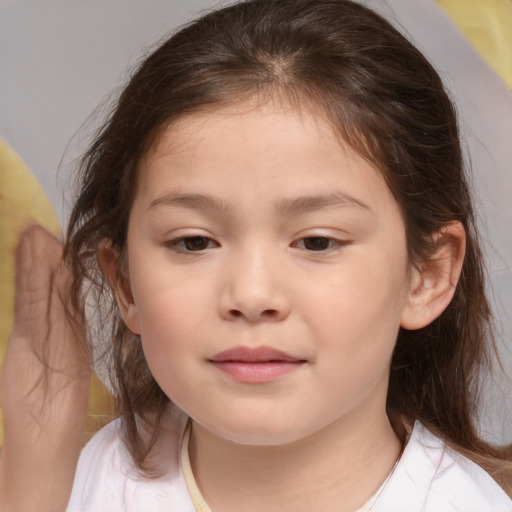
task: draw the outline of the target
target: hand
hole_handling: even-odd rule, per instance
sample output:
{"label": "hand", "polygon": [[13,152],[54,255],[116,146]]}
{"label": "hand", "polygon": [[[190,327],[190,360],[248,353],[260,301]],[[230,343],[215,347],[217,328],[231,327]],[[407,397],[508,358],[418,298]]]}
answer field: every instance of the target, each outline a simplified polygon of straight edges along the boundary
{"label": "hand", "polygon": [[1,398],[4,417],[4,443],[0,460],[0,511],[5,512],[44,512],[65,510],[70,494],[81,446],[91,372],[90,354],[86,346],[81,316],[75,312],[66,310],[70,303],[67,298],[71,283],[70,271],[62,261],[62,245],[42,227],[35,226],[22,233],[17,256],[15,322],[6,352],[1,378]]}

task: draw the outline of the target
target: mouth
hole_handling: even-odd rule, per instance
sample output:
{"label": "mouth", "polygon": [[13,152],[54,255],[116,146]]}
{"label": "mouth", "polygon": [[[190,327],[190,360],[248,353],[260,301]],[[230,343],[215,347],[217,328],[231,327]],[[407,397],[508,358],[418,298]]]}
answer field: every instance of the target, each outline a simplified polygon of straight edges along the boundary
{"label": "mouth", "polygon": [[252,348],[241,346],[218,353],[208,360],[213,365],[227,375],[238,381],[246,383],[265,383],[290,373],[296,370],[306,363],[306,360],[298,358],[270,347],[263,346],[252,349]]}

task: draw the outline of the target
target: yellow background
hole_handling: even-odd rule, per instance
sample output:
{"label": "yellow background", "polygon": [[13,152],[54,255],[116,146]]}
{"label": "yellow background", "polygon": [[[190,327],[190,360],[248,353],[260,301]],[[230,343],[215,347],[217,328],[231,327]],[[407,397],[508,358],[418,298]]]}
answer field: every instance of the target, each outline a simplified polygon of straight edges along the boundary
{"label": "yellow background", "polygon": [[503,79],[512,90],[512,0],[436,0],[437,4],[449,15],[460,30],[470,41],[476,50]]}

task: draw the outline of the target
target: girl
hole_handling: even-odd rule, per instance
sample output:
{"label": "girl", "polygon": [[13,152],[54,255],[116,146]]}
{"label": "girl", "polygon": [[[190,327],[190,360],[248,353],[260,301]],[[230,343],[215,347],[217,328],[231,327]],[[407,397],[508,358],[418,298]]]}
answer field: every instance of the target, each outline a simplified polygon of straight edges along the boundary
{"label": "girl", "polygon": [[485,297],[482,264],[452,106],[435,71],[409,42],[376,14],[348,0],[253,0],[212,12],[181,30],[144,61],[133,77],[82,163],[79,195],[71,216],[65,256],[74,273],[73,306],[79,310],[94,297],[99,327],[106,333],[107,357],[121,417],[95,436],[81,454],[68,510],[281,511],[512,510],[509,464],[504,453],[484,443],[475,427],[479,376],[493,347],[489,308]]}

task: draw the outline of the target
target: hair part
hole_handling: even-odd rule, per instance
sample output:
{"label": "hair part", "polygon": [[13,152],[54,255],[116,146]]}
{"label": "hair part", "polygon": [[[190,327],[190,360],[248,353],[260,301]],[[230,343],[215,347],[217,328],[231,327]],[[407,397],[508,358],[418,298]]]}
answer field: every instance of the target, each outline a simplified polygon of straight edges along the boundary
{"label": "hair part", "polygon": [[90,291],[111,330],[106,334],[111,351],[112,378],[127,445],[137,465],[142,469],[158,433],[159,422],[170,402],[153,378],[145,360],[140,342],[126,327],[97,263],[97,250],[102,239],[110,239],[121,254],[125,251],[128,219],[137,188],[139,162],[166,127],[184,116],[216,109],[257,95],[261,102],[272,98],[298,109],[308,108],[327,118],[339,136],[381,171],[403,214],[409,255],[412,264],[427,260],[433,248],[431,236],[451,221],[460,221],[466,232],[466,258],[453,300],[445,312],[429,326],[415,331],[400,330],[392,361],[388,398],[388,409],[418,420],[485,468],[511,493],[510,466],[503,453],[479,438],[476,422],[480,374],[487,370],[494,347],[491,313],[485,293],[484,273],[467,178],[463,168],[456,115],[439,76],[422,54],[384,19],[363,6],[347,0],[251,0],[214,11],[184,27],[153,52],[136,70],[108,119],[81,163],[79,193],[68,228],[67,258],[74,271],[74,305],[84,304],[83,283],[90,282]]}

